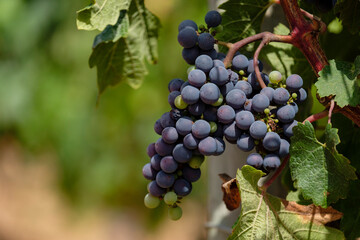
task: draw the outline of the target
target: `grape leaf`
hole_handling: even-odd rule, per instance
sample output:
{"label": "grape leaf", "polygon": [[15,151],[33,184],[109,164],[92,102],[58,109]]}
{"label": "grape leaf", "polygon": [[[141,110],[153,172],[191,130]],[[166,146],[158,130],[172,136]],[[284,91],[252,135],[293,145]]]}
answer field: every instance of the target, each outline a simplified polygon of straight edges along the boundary
{"label": "grape leaf", "polygon": [[338,0],[336,5],[335,6],[335,13],[337,13],[340,17],[344,26],[353,34],[358,34],[360,31],[360,1],[356,0]]}
{"label": "grape leaf", "polygon": [[131,4],[128,11],[121,10],[119,18],[115,25],[108,25],[103,32],[96,36],[93,45],[94,49],[89,61],[90,68],[97,66],[97,74],[99,91],[100,95],[109,85],[113,86],[117,84],[121,81],[126,81],[132,88],[138,88],[141,84],[145,75],[147,74],[147,70],[145,66],[144,59],[146,59],[152,63],[156,63],[157,59],[157,45],[158,31],[160,24],[158,18],[145,8],[144,0],[132,0]]}
{"label": "grape leaf", "polygon": [[300,240],[304,239],[320,239],[333,240],[345,239],[343,233],[339,230],[323,226],[324,223],[341,218],[341,213],[331,208],[323,209],[314,205],[304,206],[278,198],[266,193],[262,193],[257,184],[259,180],[264,174],[262,171],[254,169],[253,167],[245,165],[237,174],[237,179],[240,191],[242,201],[241,208],[241,214],[238,221],[234,227],[232,235],[228,239],[240,240],[265,239],[296,239]]}
{"label": "grape leaf", "polygon": [[293,128],[294,135],[291,139],[290,154],[291,157],[289,165],[291,172],[292,178],[295,182],[295,186],[301,191],[304,199],[312,199],[314,204],[325,208],[330,204],[335,202],[340,198],[345,198],[347,194],[349,186],[349,181],[357,179],[354,168],[349,164],[349,160],[345,157],[337,152],[336,146],[341,142],[337,134],[337,129],[331,127],[331,123],[327,125],[325,130],[324,137],[325,143],[319,142],[316,138],[313,126],[310,122],[306,121],[304,125],[300,123]]}
{"label": "grape leaf", "polygon": [[329,65],[324,67],[319,73],[319,77],[317,82],[315,84],[318,90],[319,97],[335,96],[334,99],[338,106],[343,107],[347,105],[354,106],[360,104],[360,88],[358,82],[357,76],[360,72],[360,55],[355,60],[354,64],[342,61],[332,60],[329,61]]}
{"label": "grape leaf", "polygon": [[101,31],[108,25],[114,25],[119,17],[120,10],[128,10],[131,0],[92,0],[90,5],[78,11],[77,12],[77,25],[78,29],[85,30],[93,30],[97,29]]}
{"label": "grape leaf", "polygon": [[[219,6],[219,9],[222,9],[226,11],[222,14],[222,25],[224,28],[223,32],[216,35],[216,39],[227,42],[235,42],[260,32],[260,27],[267,9],[273,2],[268,0],[229,0]],[[253,45],[248,45],[248,51],[252,51],[251,46]]]}

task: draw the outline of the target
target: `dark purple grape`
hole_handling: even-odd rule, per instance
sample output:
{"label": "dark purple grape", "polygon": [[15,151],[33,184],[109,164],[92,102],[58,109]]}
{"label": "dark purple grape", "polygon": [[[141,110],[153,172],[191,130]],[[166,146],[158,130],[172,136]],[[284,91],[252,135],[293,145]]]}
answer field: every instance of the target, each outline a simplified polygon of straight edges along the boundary
{"label": "dark purple grape", "polygon": [[172,108],[175,108],[176,107],[174,103],[175,98],[179,95],[182,94],[178,91],[173,91],[169,93],[168,98],[168,102]]}
{"label": "dark purple grape", "polygon": [[254,147],[255,145],[254,140],[249,134],[245,133],[241,135],[239,139],[238,137],[237,144],[238,148],[246,152],[251,151]]}
{"label": "dark purple grape", "polygon": [[174,183],[175,182],[175,178],[174,174],[165,173],[164,171],[159,171],[156,176],[156,181],[157,185],[163,188],[167,188],[171,187]]}
{"label": "dark purple grape", "polygon": [[210,133],[211,128],[209,123],[207,121],[203,120],[196,120],[192,126],[192,130],[191,131],[193,135],[197,138],[201,139],[207,137]]}
{"label": "dark purple grape", "polygon": [[169,82],[168,87],[169,92],[178,91],[179,91],[181,86],[184,82],[183,80],[176,78],[177,79],[173,79]]}
{"label": "dark purple grape", "polygon": [[188,165],[185,165],[183,169],[182,170],[182,177],[189,182],[193,182],[197,181],[200,177],[201,176],[201,172],[200,168],[195,168],[197,169],[192,168]]}
{"label": "dark purple grape", "polygon": [[163,128],[161,125],[160,119],[159,119],[155,122],[154,127],[154,131],[159,135],[161,135]]}
{"label": "dark purple grape", "polygon": [[277,117],[280,122],[285,123],[289,123],[294,120],[295,115],[295,111],[293,107],[289,105],[287,105],[280,107],[277,111]]}
{"label": "dark purple grape", "polygon": [[213,67],[224,67],[225,69],[225,66],[223,62],[223,61],[216,59],[214,60],[213,61]]}
{"label": "dark purple grape", "polygon": [[196,31],[191,27],[184,27],[179,33],[177,39],[181,46],[185,48],[191,48],[195,46],[198,40],[198,37]]}
{"label": "dark purple grape", "polygon": [[151,182],[150,182],[148,186],[148,190],[152,196],[159,197],[166,193],[166,189],[160,187],[156,182],[157,181],[153,181]]}
{"label": "dark purple grape", "polygon": [[192,115],[197,117],[202,115],[205,110],[205,104],[203,102],[199,101],[197,103],[189,105],[188,108],[189,113]]}
{"label": "dark purple grape", "polygon": [[150,158],[154,156],[156,153],[155,147],[155,143],[150,143],[147,148],[147,154]]}
{"label": "dark purple grape", "polygon": [[188,104],[193,104],[197,102],[199,100],[200,96],[200,92],[198,88],[191,86],[187,86],[182,89],[181,94],[183,101]]}
{"label": "dark purple grape", "polygon": [[200,49],[207,51],[213,49],[214,47],[215,40],[213,36],[209,33],[203,32],[205,33],[201,33],[198,37],[198,44]]}
{"label": "dark purple grape", "polygon": [[179,32],[185,28],[186,27],[191,27],[196,31],[198,30],[198,26],[197,25],[194,21],[190,20],[185,20],[183,21],[179,24],[178,29]]}
{"label": "dark purple grape", "polygon": [[188,117],[181,117],[176,123],[176,129],[180,135],[184,136],[191,132],[193,123],[192,119]]}
{"label": "dark purple grape", "polygon": [[271,171],[277,169],[280,165],[281,164],[279,156],[275,154],[269,154],[264,157],[263,164],[264,168],[268,171]]}
{"label": "dark purple grape", "polygon": [[185,112],[178,109],[174,108],[170,111],[170,114],[171,118],[175,121],[179,120],[182,116],[183,118],[183,112]]}
{"label": "dark purple grape", "polygon": [[[261,87],[257,79],[257,77],[254,71],[253,73],[251,73],[248,77],[248,82],[251,84],[252,88],[252,89],[256,90],[260,90],[261,88]],[[262,79],[266,86],[269,84],[269,79],[267,75],[263,73],[261,73],[261,75]]]}
{"label": "dark purple grape", "polygon": [[169,127],[175,126],[175,122],[171,117],[170,113],[168,112],[167,112],[163,114],[160,119],[161,126],[164,128]]}
{"label": "dark purple grape", "polygon": [[257,94],[253,97],[252,102],[252,109],[256,111],[257,112],[262,112],[267,108],[268,108],[270,103],[269,99],[266,95],[262,94]]}
{"label": "dark purple grape", "polygon": [[264,138],[267,132],[267,127],[265,123],[259,120],[251,124],[250,129],[249,127],[249,132],[251,136],[255,139],[260,139]]}
{"label": "dark purple grape", "polygon": [[208,27],[216,27],[221,24],[222,18],[219,12],[212,10],[213,11],[209,11],[205,16],[205,21]]}
{"label": "dark purple grape", "polygon": [[[188,79],[190,84],[196,87],[200,87],[205,84],[206,80],[206,76],[203,70],[195,69],[191,71],[190,72],[188,75]],[[211,58],[205,55],[202,55],[197,58],[198,59],[203,56],[204,57],[206,57],[210,58],[211,63],[212,63],[212,59]]]}
{"label": "dark purple grape", "polygon": [[179,196],[186,196],[192,191],[192,187],[191,183],[182,178],[180,178],[176,180],[174,184],[174,192]]}
{"label": "dark purple grape", "polygon": [[249,111],[251,112],[252,110],[252,99],[247,99],[244,105],[244,110]]}
{"label": "dark purple grape", "polygon": [[156,176],[157,172],[152,168],[150,163],[146,163],[148,164],[145,164],[142,170],[142,173],[145,178],[149,180],[154,180]]}
{"label": "dark purple grape", "polygon": [[225,138],[231,143],[236,143],[237,139],[239,138],[241,134],[241,130],[235,126],[235,121],[230,124],[224,125],[224,126],[223,130]]}
{"label": "dark purple grape", "polygon": [[196,138],[190,133],[186,135],[183,140],[183,143],[185,147],[191,150],[197,149],[198,148],[199,140]]}
{"label": "dark purple grape", "polygon": [[162,138],[166,143],[170,144],[174,143],[178,140],[179,136],[177,131],[176,128],[172,127],[166,127],[162,132]]}
{"label": "dark purple grape", "polygon": [[289,153],[289,151],[290,145],[288,141],[284,139],[281,139],[280,147],[278,151],[278,155],[282,158],[288,155]]}
{"label": "dark purple grape", "polygon": [[293,136],[293,127],[297,125],[299,123],[295,120],[290,123],[286,124],[283,125],[283,127],[284,135],[289,138],[292,136]]}
{"label": "dark purple grape", "polygon": [[236,126],[240,129],[244,130],[248,130],[253,122],[255,122],[255,119],[252,113],[248,111],[244,110],[237,113],[235,118]]}
{"label": "dark purple grape", "polygon": [[244,71],[248,69],[249,64],[249,60],[248,59],[245,55],[240,54],[236,56],[235,56],[232,61],[232,64],[233,68],[237,71],[244,70]]}
{"label": "dark purple grape", "polygon": [[[250,59],[249,62],[248,66],[247,71],[248,74],[253,73],[255,71],[254,68],[254,63],[253,59]],[[260,72],[262,72],[263,68],[263,63],[259,60],[258,59],[258,64]]]}
{"label": "dark purple grape", "polygon": [[188,149],[182,144],[177,144],[174,148],[172,153],[175,160],[180,163],[185,163],[189,161],[191,159],[192,155],[192,151]]}
{"label": "dark purple grape", "polygon": [[238,81],[239,79],[239,75],[235,72],[230,69],[228,69],[229,77],[229,81],[231,81],[234,85],[235,87],[235,85]]}
{"label": "dark purple grape", "polygon": [[205,110],[203,114],[203,119],[209,122],[216,122],[217,120],[217,108],[215,107],[210,106],[206,106],[205,109]]}
{"label": "dark purple grape", "polygon": [[294,102],[293,102],[288,105],[292,106],[295,112],[295,114],[297,114],[299,109],[298,110],[298,105]]}
{"label": "dark purple grape", "polygon": [[213,155],[217,156],[222,154],[225,150],[226,146],[224,140],[221,138],[218,137],[216,138],[215,139],[217,146],[217,148],[215,154]]}
{"label": "dark purple grape", "polygon": [[231,82],[229,82],[224,85],[220,87],[220,91],[223,96],[227,96],[227,95],[230,91],[234,89],[234,84]]}
{"label": "dark purple grape", "polygon": [[[207,73],[213,68],[214,64],[212,58],[207,55],[200,55],[200,56],[196,58],[195,63],[195,67],[206,73]],[[206,81],[206,77],[205,75],[205,79],[204,83]],[[190,77],[189,80],[190,82]],[[200,87],[199,85],[198,87]]]}
{"label": "dark purple grape", "polygon": [[227,105],[223,105],[218,109],[217,114],[217,115],[219,122],[226,124],[227,124],[234,121],[235,116],[235,112],[233,108],[231,106]]}
{"label": "dark purple grape", "polygon": [[163,172],[164,171],[166,173],[173,173],[177,170],[178,166],[178,164],[174,159],[172,156],[166,156],[161,159],[160,166]]}
{"label": "dark purple grape", "polygon": [[207,55],[213,59],[213,60],[217,58],[217,52],[213,47],[213,49],[205,51],[206,50],[200,50],[200,53],[203,54]]}
{"label": "dark purple grape", "polygon": [[298,97],[297,98],[298,102],[302,102],[306,100],[307,96],[307,93],[305,89],[301,88],[300,88],[299,92],[297,94]]}
{"label": "dark purple grape", "polygon": [[275,90],[273,88],[269,87],[267,87],[263,88],[260,92],[262,94],[266,95],[269,99],[270,103],[273,99],[274,93]]}
{"label": "dark purple grape", "polygon": [[226,95],[225,100],[226,98],[226,103],[230,106],[235,109],[239,109],[243,106],[246,101],[246,94],[241,90],[237,89],[233,89]]}
{"label": "dark purple grape", "polygon": [[182,56],[183,58],[187,63],[192,65],[196,63],[195,62],[196,58],[200,55],[200,50],[198,46],[194,46],[196,47],[188,48],[184,48],[182,51]]}
{"label": "dark purple grape", "polygon": [[203,102],[210,105],[216,103],[220,96],[220,91],[218,87],[213,83],[205,83],[200,89],[200,97]]}
{"label": "dark purple grape", "polygon": [[247,97],[251,97],[250,96],[252,93],[252,88],[251,84],[246,81],[245,81],[242,80],[237,82],[234,88],[237,89],[241,90],[245,93]]}
{"label": "dark purple grape", "polygon": [[286,80],[286,87],[289,91],[294,92],[299,91],[303,84],[303,80],[300,76],[296,74],[291,74]]}
{"label": "dark purple grape", "polygon": [[173,144],[167,144],[161,137],[156,141],[155,146],[155,148],[157,153],[162,156],[170,155],[172,153],[174,146]]}
{"label": "dark purple grape", "polygon": [[216,140],[212,137],[207,137],[199,141],[198,149],[202,155],[207,156],[209,156],[215,154],[217,149],[217,145]]}
{"label": "dark purple grape", "polygon": [[254,167],[258,169],[263,165],[263,159],[261,155],[257,153],[250,153],[252,154],[248,155],[246,162],[249,165]]}
{"label": "dark purple grape", "polygon": [[271,151],[275,151],[279,149],[281,142],[280,136],[277,133],[273,132],[267,132],[263,140],[263,145],[266,150]]}
{"label": "dark purple grape", "polygon": [[273,102],[275,102],[277,104],[281,105],[286,104],[289,99],[290,95],[288,91],[284,88],[279,88],[275,89],[273,97]]}
{"label": "dark purple grape", "polygon": [[162,158],[160,155],[156,154],[151,158],[150,162],[152,167],[152,168],[156,170],[156,171],[160,171],[161,170],[160,163],[160,162]]}
{"label": "dark purple grape", "polygon": [[229,81],[229,74],[225,67],[218,66],[217,67],[213,67],[210,71],[209,76],[211,82],[217,84],[215,85],[221,86],[225,84]]}

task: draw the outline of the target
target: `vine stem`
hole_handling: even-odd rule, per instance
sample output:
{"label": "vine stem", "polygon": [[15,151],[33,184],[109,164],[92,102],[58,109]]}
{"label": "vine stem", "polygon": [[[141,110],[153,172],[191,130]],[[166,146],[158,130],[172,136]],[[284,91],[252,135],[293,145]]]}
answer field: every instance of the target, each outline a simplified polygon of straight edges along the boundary
{"label": "vine stem", "polygon": [[290,158],[290,155],[287,155],[284,159],[281,164],[277,169],[276,171],[266,183],[265,181],[265,183],[261,188],[265,191],[275,180],[281,173],[288,162]]}
{"label": "vine stem", "polygon": [[335,104],[334,100],[331,100],[330,105],[330,107],[328,113],[328,124],[331,124],[331,120],[333,109],[334,111]]}
{"label": "vine stem", "polygon": [[267,44],[267,39],[265,38],[264,37],[256,50],[254,54],[253,63],[254,64],[254,68],[257,80],[261,88],[265,88],[266,86],[266,85],[263,80],[260,71],[258,61],[258,57],[262,48]]}
{"label": "vine stem", "polygon": [[326,111],[323,111],[319,113],[314,114],[310,116],[303,121],[303,125],[306,121],[309,121],[311,123],[326,117],[327,116],[328,116],[329,111],[325,110]]}

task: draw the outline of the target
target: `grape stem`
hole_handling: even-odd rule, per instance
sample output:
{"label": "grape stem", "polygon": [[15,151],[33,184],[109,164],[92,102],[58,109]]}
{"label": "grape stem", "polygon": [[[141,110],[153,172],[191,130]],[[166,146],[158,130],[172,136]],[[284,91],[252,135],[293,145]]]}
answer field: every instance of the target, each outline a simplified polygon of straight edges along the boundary
{"label": "grape stem", "polygon": [[276,171],[266,183],[265,181],[265,183],[261,188],[264,190],[262,191],[266,191],[266,190],[275,180],[281,173],[288,162],[290,157],[290,155],[287,155],[284,159],[281,164],[277,169]]}
{"label": "grape stem", "polygon": [[261,42],[255,52],[254,55],[253,61],[254,67],[255,72],[256,76],[258,82],[261,87],[261,88],[265,88],[266,86],[262,78],[258,64],[258,57],[262,48],[268,43],[266,39],[267,38],[263,38]]}
{"label": "grape stem", "polygon": [[327,115],[328,117],[329,111],[327,110],[325,110],[319,113],[314,114],[310,116],[303,121],[303,125],[306,121],[309,121],[311,123],[326,117]]}

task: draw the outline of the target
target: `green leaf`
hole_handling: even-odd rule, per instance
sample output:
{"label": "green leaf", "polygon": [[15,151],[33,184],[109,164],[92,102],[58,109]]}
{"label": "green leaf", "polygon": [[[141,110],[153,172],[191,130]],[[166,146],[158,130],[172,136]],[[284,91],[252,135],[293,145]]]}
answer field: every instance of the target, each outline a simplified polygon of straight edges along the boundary
{"label": "green leaf", "polygon": [[336,5],[335,6],[335,10],[336,14],[340,15],[340,19],[341,19],[344,26],[349,29],[349,31],[353,34],[358,34],[360,31],[360,2],[357,0],[338,0]]}
{"label": "green leaf", "polygon": [[259,180],[264,174],[262,171],[254,169],[253,167],[245,165],[237,174],[237,179],[240,190],[242,202],[241,207],[241,214],[238,221],[234,227],[232,235],[227,239],[234,240],[275,239],[296,239],[300,240],[311,239],[317,240],[318,239],[335,240],[345,239],[343,233],[339,230],[324,226],[324,225],[314,221],[310,217],[306,218],[298,212],[288,210],[289,202],[266,193],[262,193],[257,184]]}
{"label": "green leaf", "polygon": [[294,135],[291,139],[290,154],[290,166],[292,177],[295,182],[295,186],[301,191],[305,199],[312,199],[314,204],[325,208],[330,204],[335,202],[340,198],[346,198],[349,186],[349,181],[357,179],[354,168],[349,164],[349,160],[345,157],[337,152],[336,145],[341,142],[337,134],[338,129],[331,128],[331,124],[327,124],[324,135],[325,143],[319,142],[316,138],[314,129],[311,123],[307,121],[304,125],[300,123],[293,128]]}
{"label": "green leaf", "polygon": [[[261,24],[263,20],[265,13],[267,9],[273,2],[268,0],[229,0],[218,7],[226,11],[222,15],[222,24],[224,28],[223,32],[216,35],[216,39],[227,42],[236,42],[244,38],[254,35],[260,31]],[[252,51],[251,46],[252,45],[248,45],[248,51]]]}
{"label": "green leaf", "polygon": [[92,0],[90,5],[78,11],[77,12],[77,25],[78,29],[85,30],[93,30],[97,29],[101,31],[108,25],[113,25],[118,21],[119,15],[120,10],[127,10],[132,0]]}
{"label": "green leaf", "polygon": [[360,104],[360,89],[357,81],[357,77],[360,72],[360,55],[355,60],[355,65],[347,62],[332,60],[329,61],[329,65],[324,67],[319,73],[319,77],[317,82],[315,84],[318,90],[320,97],[335,96],[334,101],[341,107],[345,107],[346,105],[355,106]]}
{"label": "green leaf", "polygon": [[144,63],[146,58],[151,63],[156,63],[158,58],[157,51],[157,45],[158,31],[160,27],[160,23],[157,17],[147,10],[144,4],[144,0],[132,0],[131,4],[128,11],[122,10],[116,25],[108,25],[103,32],[96,36],[93,45],[94,49],[89,61],[90,68],[97,66],[98,85],[100,95],[109,85],[113,86],[117,84],[121,81],[126,81],[132,88],[138,88],[141,84],[145,75],[148,73]]}

